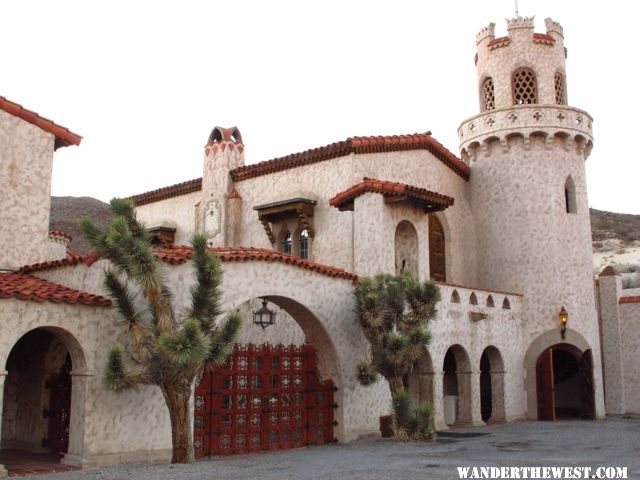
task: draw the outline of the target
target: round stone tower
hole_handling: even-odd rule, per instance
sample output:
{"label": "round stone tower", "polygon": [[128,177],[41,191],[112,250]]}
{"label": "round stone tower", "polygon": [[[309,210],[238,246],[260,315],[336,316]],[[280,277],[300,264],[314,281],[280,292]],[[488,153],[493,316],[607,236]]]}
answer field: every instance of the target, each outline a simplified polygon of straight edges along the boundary
{"label": "round stone tower", "polygon": [[[471,167],[470,194],[477,238],[478,283],[484,288],[523,293],[523,353],[563,342],[579,346],[582,352],[590,347],[593,363],[596,414],[601,417],[603,410],[599,336],[594,294],[590,222],[584,163],[592,148],[592,119],[585,111],[568,106],[567,80],[565,66],[566,52],[562,26],[550,19],[545,19],[546,33],[534,33],[533,17],[507,20],[508,36],[495,38],[493,23],[478,33],[476,62],[478,77],[477,84],[481,113],[464,121],[459,128],[461,157]],[[569,314],[566,339],[561,338],[558,315],[563,305]],[[535,378],[532,392],[528,391],[528,417],[535,418]]]}
{"label": "round stone tower", "polygon": [[230,176],[230,171],[244,165],[244,147],[241,134],[237,127],[225,128],[215,126],[212,131],[205,147],[205,153],[202,182],[202,198],[199,223],[201,231],[206,235],[210,247],[218,247],[234,245],[238,234],[241,197],[233,186],[233,182]]}

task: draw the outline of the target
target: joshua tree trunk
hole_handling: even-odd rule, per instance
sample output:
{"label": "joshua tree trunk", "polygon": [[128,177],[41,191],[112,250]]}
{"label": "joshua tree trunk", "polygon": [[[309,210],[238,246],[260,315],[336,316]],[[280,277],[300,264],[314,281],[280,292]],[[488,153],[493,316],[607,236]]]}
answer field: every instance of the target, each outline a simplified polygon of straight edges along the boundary
{"label": "joshua tree trunk", "polygon": [[404,386],[403,382],[402,377],[396,377],[389,379],[389,385],[391,393],[394,394],[400,391],[404,390]]}
{"label": "joshua tree trunk", "polygon": [[191,393],[190,388],[185,389],[180,386],[172,385],[164,385],[162,389],[170,415],[172,436],[173,451],[171,463],[190,463],[194,461],[194,454],[192,440],[191,418],[189,412],[190,397]]}

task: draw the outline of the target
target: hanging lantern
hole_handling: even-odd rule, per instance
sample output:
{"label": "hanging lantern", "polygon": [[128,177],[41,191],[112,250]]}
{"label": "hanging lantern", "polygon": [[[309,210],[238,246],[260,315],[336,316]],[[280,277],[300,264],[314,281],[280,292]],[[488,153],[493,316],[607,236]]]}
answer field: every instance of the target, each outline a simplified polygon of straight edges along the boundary
{"label": "hanging lantern", "polygon": [[267,300],[263,299],[261,308],[253,312],[253,323],[260,326],[264,329],[267,327],[275,324],[276,317],[276,313],[267,307]]}

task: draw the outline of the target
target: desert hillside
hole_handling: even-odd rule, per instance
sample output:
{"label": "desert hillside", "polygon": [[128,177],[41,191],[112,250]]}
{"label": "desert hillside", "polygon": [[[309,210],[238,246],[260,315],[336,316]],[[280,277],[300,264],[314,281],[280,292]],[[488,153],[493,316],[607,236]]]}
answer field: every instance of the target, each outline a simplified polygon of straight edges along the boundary
{"label": "desert hillside", "polygon": [[111,216],[107,204],[97,199],[90,197],[51,197],[50,230],[60,230],[74,237],[68,247],[80,254],[88,254],[92,249],[89,243],[84,237],[78,226],[81,218],[86,217],[90,218],[97,224],[101,226],[106,226],[110,224]]}
{"label": "desert hillside", "polygon": [[598,274],[607,264],[612,266],[623,276],[623,288],[640,288],[640,215],[622,214],[591,209],[591,218],[594,270]]}

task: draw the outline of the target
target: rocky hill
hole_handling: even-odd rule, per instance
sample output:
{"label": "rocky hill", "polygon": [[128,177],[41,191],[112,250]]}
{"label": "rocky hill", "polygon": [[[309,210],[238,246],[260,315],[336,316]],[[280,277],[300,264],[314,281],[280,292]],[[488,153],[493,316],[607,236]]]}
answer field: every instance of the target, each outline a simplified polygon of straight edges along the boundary
{"label": "rocky hill", "polygon": [[90,218],[97,224],[104,227],[109,226],[111,219],[111,215],[107,204],[97,199],[90,197],[51,197],[51,205],[50,230],[60,230],[74,237],[69,246],[70,248],[78,253],[83,254],[89,253],[92,249],[91,245],[84,237],[78,225],[82,217],[86,217]]}

